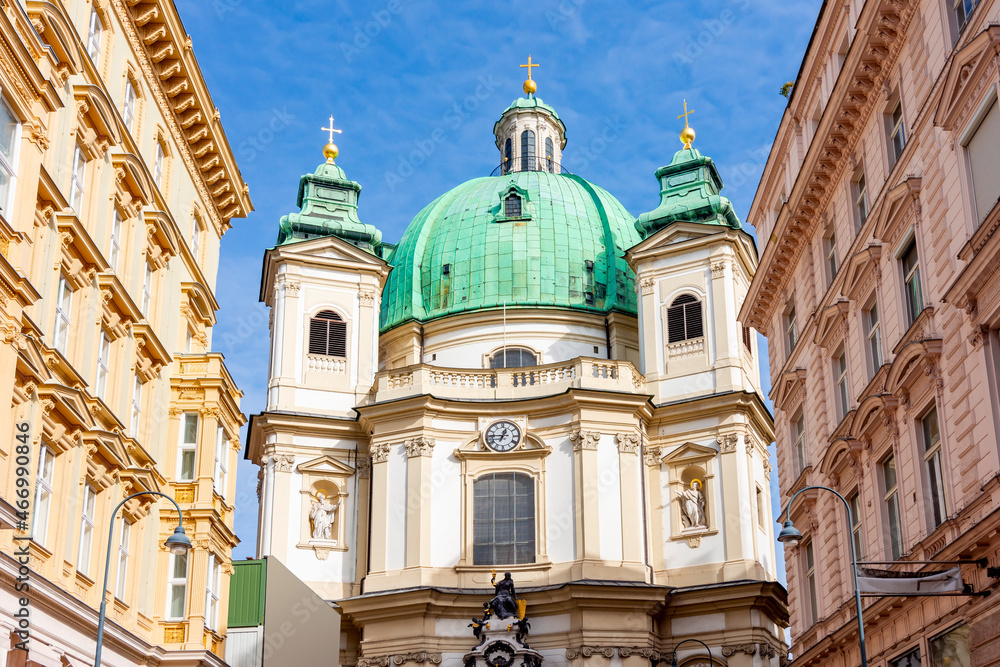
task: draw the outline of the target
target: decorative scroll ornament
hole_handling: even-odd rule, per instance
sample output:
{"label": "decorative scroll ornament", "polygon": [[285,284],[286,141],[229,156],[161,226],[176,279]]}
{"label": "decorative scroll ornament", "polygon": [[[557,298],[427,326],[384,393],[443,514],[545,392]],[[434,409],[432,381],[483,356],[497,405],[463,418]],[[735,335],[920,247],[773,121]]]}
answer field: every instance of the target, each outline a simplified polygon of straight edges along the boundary
{"label": "decorative scroll ornament", "polygon": [[744,644],[725,646],[722,647],[722,655],[725,657],[730,657],[740,652],[751,656],[756,654],[758,650],[757,644],[749,643]]}
{"label": "decorative scroll ornament", "polygon": [[655,286],[655,280],[651,277],[644,277],[639,282],[639,288],[642,295],[648,295],[653,293]]}
{"label": "decorative scroll ornament", "polygon": [[634,433],[625,433],[623,434],[616,434],[615,439],[620,452],[634,454],[638,454],[639,442],[639,436]]}
{"label": "decorative scroll ornament", "polygon": [[390,449],[390,445],[387,443],[378,443],[371,446],[371,457],[372,463],[382,463],[388,460]]}
{"label": "decorative scroll ornament", "polygon": [[589,450],[596,450],[601,437],[601,433],[580,430],[570,433],[570,439],[573,444],[574,451]]}
{"label": "decorative scroll ornament", "polygon": [[294,465],[294,456],[287,454],[274,455],[275,469],[276,472],[291,472]]}
{"label": "decorative scroll ornament", "polygon": [[372,462],[370,458],[362,457],[357,460],[356,465],[356,471],[359,478],[364,479],[370,478],[371,468]]}
{"label": "decorative scroll ornament", "polygon": [[647,466],[656,466],[660,465],[661,455],[661,451],[660,447],[654,446],[647,447],[644,452],[644,461]]}
{"label": "decorative scroll ornament", "polygon": [[410,440],[405,443],[406,452],[409,458],[424,456],[431,456],[435,441],[432,439],[421,436]]}
{"label": "decorative scroll ornament", "polygon": [[739,435],[733,433],[717,436],[717,442],[722,453],[732,453],[736,451]]}

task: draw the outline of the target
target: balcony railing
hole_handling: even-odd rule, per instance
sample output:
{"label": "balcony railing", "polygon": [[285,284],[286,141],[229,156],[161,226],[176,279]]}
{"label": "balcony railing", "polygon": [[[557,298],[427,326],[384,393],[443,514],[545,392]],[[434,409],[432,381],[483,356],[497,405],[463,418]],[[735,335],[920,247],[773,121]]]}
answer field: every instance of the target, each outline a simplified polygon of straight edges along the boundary
{"label": "balcony railing", "polygon": [[582,358],[540,366],[504,369],[455,369],[421,364],[380,372],[376,380],[376,401],[380,402],[407,397],[428,394],[443,398],[476,400],[529,398],[558,394],[570,388],[577,388],[636,393],[645,392],[645,379],[630,362]]}
{"label": "balcony railing", "polygon": [[514,156],[509,159],[506,159],[491,172],[490,176],[500,176],[515,172],[538,171],[559,174],[570,174],[571,172],[562,167],[559,163],[549,158],[534,156],[520,157]]}
{"label": "balcony railing", "polygon": [[345,374],[347,371],[347,358],[313,354],[306,354],[307,370],[311,372],[334,374]]}

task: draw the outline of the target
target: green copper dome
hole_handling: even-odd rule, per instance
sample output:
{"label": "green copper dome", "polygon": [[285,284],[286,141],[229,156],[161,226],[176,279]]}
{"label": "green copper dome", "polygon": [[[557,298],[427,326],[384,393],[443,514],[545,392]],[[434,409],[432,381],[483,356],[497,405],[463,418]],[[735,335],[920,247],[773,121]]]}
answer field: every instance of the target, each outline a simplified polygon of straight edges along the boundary
{"label": "green copper dome", "polygon": [[[457,313],[505,307],[563,308],[599,313],[615,310],[636,314],[634,276],[624,260],[624,251],[640,241],[634,219],[612,195],[578,176],[536,171],[522,171],[495,177],[476,178],[460,185],[431,202],[410,223],[389,261],[394,268],[384,289],[380,322],[382,332],[410,320],[425,321]],[[520,198],[520,212],[504,205],[506,197]]]}

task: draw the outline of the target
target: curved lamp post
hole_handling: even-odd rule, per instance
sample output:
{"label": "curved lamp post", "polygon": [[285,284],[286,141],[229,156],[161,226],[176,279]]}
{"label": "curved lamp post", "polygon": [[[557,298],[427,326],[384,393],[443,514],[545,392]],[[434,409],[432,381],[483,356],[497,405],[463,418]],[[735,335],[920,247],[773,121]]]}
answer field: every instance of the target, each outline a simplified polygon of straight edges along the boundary
{"label": "curved lamp post", "polygon": [[686,642],[696,642],[702,644],[705,648],[709,655],[710,665],[714,664],[713,656],[710,649],[706,643],[697,639],[685,639],[678,643],[674,648],[671,655],[671,667],[677,667],[676,657],[677,649]]}
{"label": "curved lamp post", "polygon": [[119,509],[130,499],[143,495],[151,495],[163,497],[171,501],[177,510],[179,523],[173,534],[165,540],[165,545],[172,554],[177,555],[186,554],[192,545],[184,530],[182,523],[183,515],[179,506],[173,498],[162,493],[153,491],[142,491],[128,496],[119,503],[113,511],[108,541],[103,588],[101,589],[102,597],[99,617],[94,667],[100,667],[106,616],[106,606],[109,570],[114,531],[115,518]]}
{"label": "curved lamp post", "polygon": [[[840,493],[828,486],[806,486],[794,494],[787,504],[783,513],[787,518],[777,538],[781,542],[789,546],[795,546],[802,538],[802,534],[795,526],[790,517],[791,505],[802,492],[813,489],[829,491],[834,494],[844,503],[848,518],[848,531],[854,524],[850,504]],[[855,594],[861,663],[861,667],[868,667],[862,612],[862,605],[857,574],[857,557],[853,537],[849,532],[848,541],[850,545],[852,572]]]}

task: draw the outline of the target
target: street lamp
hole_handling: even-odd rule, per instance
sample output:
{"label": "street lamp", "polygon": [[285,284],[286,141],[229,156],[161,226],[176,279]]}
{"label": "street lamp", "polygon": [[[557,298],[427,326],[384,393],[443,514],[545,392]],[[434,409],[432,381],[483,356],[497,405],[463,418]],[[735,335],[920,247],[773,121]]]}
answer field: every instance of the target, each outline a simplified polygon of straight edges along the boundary
{"label": "street lamp", "polygon": [[801,532],[795,527],[790,514],[791,505],[802,492],[813,489],[829,491],[834,494],[844,503],[848,518],[847,524],[849,533],[848,540],[850,546],[852,573],[854,585],[861,661],[861,667],[868,667],[867,656],[866,652],[861,597],[858,585],[856,552],[851,528],[854,524],[849,502],[839,493],[833,489],[825,486],[807,486],[795,493],[789,501],[783,513],[787,518],[777,538],[781,542],[788,546],[795,546],[802,538]]}
{"label": "street lamp", "polygon": [[685,639],[678,643],[674,648],[671,655],[671,663],[670,667],[677,667],[676,654],[679,647],[687,642],[696,642],[702,644],[705,648],[709,655],[710,665],[714,664],[713,657],[710,648],[703,641],[696,639]]}
{"label": "street lamp", "polygon": [[94,667],[100,667],[106,616],[106,605],[111,553],[113,541],[115,518],[119,509],[130,499],[143,495],[152,495],[166,498],[173,503],[178,513],[178,525],[171,536],[166,539],[164,544],[172,555],[185,555],[192,545],[190,540],[186,535],[182,523],[183,516],[180,507],[174,499],[162,493],[153,491],[141,491],[125,498],[116,506],[112,514],[111,524],[109,534],[104,577],[104,584],[101,590],[102,599],[101,599]]}

